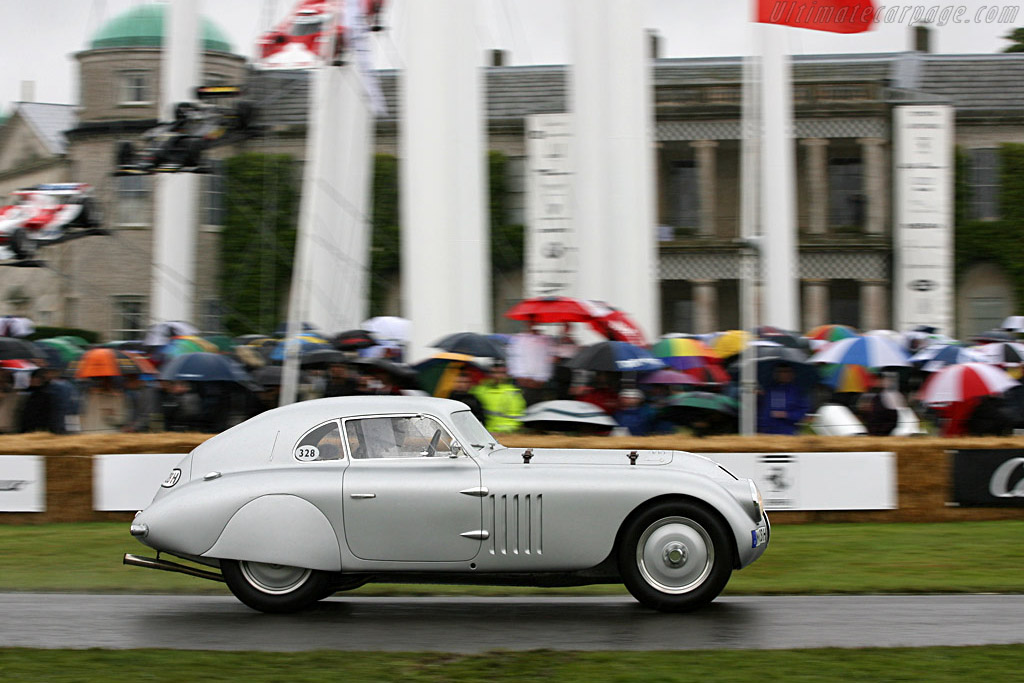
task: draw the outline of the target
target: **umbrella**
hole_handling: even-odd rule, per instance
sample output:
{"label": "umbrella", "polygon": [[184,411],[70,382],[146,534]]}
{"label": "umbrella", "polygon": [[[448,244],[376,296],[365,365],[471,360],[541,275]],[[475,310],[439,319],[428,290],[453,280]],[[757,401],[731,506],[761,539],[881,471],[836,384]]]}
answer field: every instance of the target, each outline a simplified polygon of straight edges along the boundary
{"label": "umbrella", "polygon": [[199,330],[189,323],[181,321],[170,321],[152,325],[147,332],[143,340],[145,345],[150,346],[164,346],[168,344],[173,337],[193,336],[198,334]]}
{"label": "umbrella", "polygon": [[610,340],[623,341],[640,346],[648,346],[648,341],[637,323],[626,313],[601,302],[590,302],[606,308],[608,312],[588,321],[589,325],[598,332]]}
{"label": "umbrella", "polygon": [[231,338],[221,334],[211,334],[202,337],[204,340],[216,346],[219,352],[229,352],[234,348],[235,344]]}
{"label": "umbrella", "polygon": [[338,334],[333,340],[335,347],[342,350],[353,351],[374,346],[378,343],[372,337],[368,331],[361,329],[353,329]]}
{"label": "umbrella", "polygon": [[37,345],[45,349],[51,349],[59,359],[61,365],[65,365],[78,358],[84,353],[83,349],[63,339],[52,338],[41,339],[36,342]]}
{"label": "umbrella", "polygon": [[731,381],[729,374],[724,368],[716,364],[710,364],[706,366],[690,368],[681,372],[693,378],[694,382],[698,384],[706,385],[725,384]]}
{"label": "umbrella", "polygon": [[[313,333],[304,333],[296,338],[300,344],[299,352],[300,356],[308,352],[317,348],[329,348],[330,342],[325,338]],[[277,340],[269,354],[269,360],[281,362],[285,359],[286,340]]]}
{"label": "umbrella", "polygon": [[233,341],[236,346],[241,345],[248,345],[271,339],[268,335],[252,333],[253,334],[245,334],[233,338]]}
{"label": "umbrella", "polygon": [[0,359],[22,359],[45,358],[45,352],[33,343],[23,339],[10,337],[0,337]]}
{"label": "umbrella", "polygon": [[745,330],[728,330],[717,335],[712,343],[712,347],[718,357],[724,359],[741,353],[747,344],[750,335]]}
{"label": "umbrella", "polygon": [[939,370],[948,365],[970,362],[984,362],[984,358],[978,353],[977,349],[969,348],[956,344],[935,343],[920,350],[909,359],[912,364],[918,366],[922,371],[931,373]]}
{"label": "umbrella", "polygon": [[698,380],[689,374],[669,369],[661,369],[643,375],[638,379],[638,383],[647,385],[654,384],[676,385],[691,384],[698,384]]}
{"label": "umbrella", "polygon": [[0,360],[0,369],[3,369],[13,371],[33,371],[39,368],[38,366],[26,360],[20,359],[7,359],[3,360]]}
{"label": "umbrella", "polygon": [[919,395],[922,402],[929,405],[938,405],[958,403],[988,395],[1000,394],[1019,383],[998,367],[983,363],[963,363],[946,367],[931,375],[922,387]]}
{"label": "umbrella", "polygon": [[1009,365],[1018,365],[1024,362],[1024,344],[1015,342],[993,342],[971,349],[980,356],[982,361],[992,364],[1004,366]]}
{"label": "umbrella", "polygon": [[821,372],[822,383],[833,388],[836,393],[864,393],[872,386],[875,375],[865,366],[853,364],[847,365],[834,365],[824,366]]}
{"label": "umbrella", "polygon": [[909,366],[908,357],[904,349],[884,336],[843,338],[820,350],[810,358],[810,362],[817,363],[851,365],[860,365],[869,368],[900,367]]}
{"label": "umbrella", "polygon": [[674,423],[690,427],[698,436],[735,432],[737,427],[738,401],[726,395],[700,391],[678,393],[662,408],[661,416]]}
{"label": "umbrella", "polygon": [[226,355],[206,352],[196,352],[178,356],[167,363],[160,371],[160,379],[175,381],[220,381],[235,382],[248,385],[251,379],[241,364]]}
{"label": "umbrella", "polygon": [[150,374],[155,374],[156,370],[148,360],[140,356],[119,350],[102,347],[97,347],[87,351],[70,366],[75,377],[81,379],[99,377],[114,377],[127,375]]}
{"label": "umbrella", "polygon": [[262,387],[277,386],[281,384],[282,367],[278,366],[268,365],[257,369],[252,376],[253,381],[258,385]]}
{"label": "umbrella", "polygon": [[122,351],[130,352],[149,353],[152,349],[152,347],[145,345],[142,340],[115,340],[100,345],[107,348],[113,348]]}
{"label": "umbrella", "polygon": [[185,354],[201,352],[216,353],[218,350],[217,346],[198,336],[180,336],[173,338],[159,350],[158,354],[161,359],[165,360]]}
{"label": "umbrella", "polygon": [[807,339],[796,334],[768,326],[763,326],[758,328],[757,332],[760,340],[773,342],[782,346],[797,349],[806,350],[810,347]]}
{"label": "umbrella", "polygon": [[1002,328],[1007,331],[1014,332],[1024,332],[1024,316],[1018,315],[1015,315],[1005,318],[1002,324]]}
{"label": "umbrella", "polygon": [[845,325],[835,324],[820,325],[808,331],[804,336],[809,339],[814,341],[835,342],[845,339],[859,336],[857,332],[851,327]]}
{"label": "umbrella", "polygon": [[417,380],[416,371],[409,366],[403,363],[398,363],[382,358],[360,358],[352,361],[352,365],[385,373],[391,377],[397,385],[406,388],[417,388]]}
{"label": "umbrella", "polygon": [[1001,330],[991,330],[977,334],[971,337],[972,340],[981,343],[1011,342],[1015,340],[1015,338],[1013,334],[1007,331]]}
{"label": "umbrella", "polygon": [[461,332],[448,335],[429,345],[447,351],[471,356],[503,359],[507,356],[501,343],[484,334],[469,332]]}
{"label": "umbrella", "polygon": [[416,374],[418,383],[421,388],[432,395],[440,397],[448,397],[455,379],[461,371],[468,371],[473,377],[474,383],[479,380],[486,370],[478,364],[478,358],[471,355],[451,352],[443,352],[416,364],[412,368]]}
{"label": "umbrella", "polygon": [[348,361],[348,357],[340,351],[333,348],[313,348],[300,356],[300,366],[304,368],[320,367],[322,368],[334,364],[340,364]]}
{"label": "umbrella", "polygon": [[244,365],[250,368],[261,367],[267,364],[267,358],[262,354],[258,348],[254,346],[241,345],[233,348],[231,354],[240,362]]}
{"label": "umbrella", "polygon": [[[807,358],[805,353],[798,349],[771,342],[761,340],[752,343],[757,380],[760,385],[766,387],[777,383],[775,376],[776,370],[781,364],[790,367],[794,374],[793,382],[804,390],[809,389],[819,382],[817,369],[806,362]],[[733,372],[738,372],[738,361]]]}
{"label": "umbrella", "polygon": [[658,340],[651,349],[651,354],[664,361],[668,366],[677,370],[684,370],[718,364],[718,355],[708,346],[698,339],[690,338],[669,338]]}
{"label": "umbrella", "polygon": [[580,349],[566,364],[569,368],[599,371],[622,372],[643,372],[656,370],[666,367],[665,363],[660,359],[656,358],[646,349],[622,341],[607,341],[586,346]]}
{"label": "umbrella", "polygon": [[0,336],[13,337],[25,337],[31,334],[35,331],[35,325],[33,321],[27,317],[13,316],[7,315],[0,318]]}
{"label": "umbrella", "polygon": [[526,299],[521,301],[504,313],[505,317],[516,320],[528,321],[533,324],[577,322],[588,322],[609,314],[610,310],[607,306],[596,302],[561,296],[548,296]]}
{"label": "umbrella", "polygon": [[537,403],[528,407],[521,420],[528,428],[544,431],[569,432],[606,433],[617,426],[617,422],[610,416],[594,404],[581,401],[567,400],[552,400]]}
{"label": "umbrella", "polygon": [[378,316],[362,322],[361,328],[371,333],[378,342],[384,341],[403,342],[409,341],[412,325],[411,321],[397,316]]}

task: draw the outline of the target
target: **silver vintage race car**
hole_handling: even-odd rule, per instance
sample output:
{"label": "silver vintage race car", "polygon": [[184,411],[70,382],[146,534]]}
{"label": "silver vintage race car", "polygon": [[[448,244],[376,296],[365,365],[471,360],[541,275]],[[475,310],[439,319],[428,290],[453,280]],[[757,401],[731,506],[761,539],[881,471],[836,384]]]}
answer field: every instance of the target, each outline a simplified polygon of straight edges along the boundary
{"label": "silver vintage race car", "polygon": [[642,604],[663,611],[687,611],[707,604],[720,594],[732,573],[762,556],[771,530],[755,483],[738,478],[708,458],[679,451],[516,449],[501,446],[462,403],[433,397],[337,397],[304,402],[268,411],[214,437],[197,447],[172,471],[148,508],[136,514],[130,533],[157,551],[157,558],[126,554],[124,563],[223,580],[238,599],[258,611],[285,612],[299,610],[338,591],[350,590],[369,582],[417,582],[549,586],[622,582]]}

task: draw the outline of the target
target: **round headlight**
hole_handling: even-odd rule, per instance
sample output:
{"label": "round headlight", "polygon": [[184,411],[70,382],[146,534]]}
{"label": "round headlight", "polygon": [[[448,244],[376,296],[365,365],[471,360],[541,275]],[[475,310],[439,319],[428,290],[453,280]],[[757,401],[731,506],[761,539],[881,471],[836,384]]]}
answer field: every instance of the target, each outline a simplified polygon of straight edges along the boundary
{"label": "round headlight", "polygon": [[758,488],[753,480],[748,480],[751,494],[751,499],[756,509],[758,520],[763,516],[763,498]]}

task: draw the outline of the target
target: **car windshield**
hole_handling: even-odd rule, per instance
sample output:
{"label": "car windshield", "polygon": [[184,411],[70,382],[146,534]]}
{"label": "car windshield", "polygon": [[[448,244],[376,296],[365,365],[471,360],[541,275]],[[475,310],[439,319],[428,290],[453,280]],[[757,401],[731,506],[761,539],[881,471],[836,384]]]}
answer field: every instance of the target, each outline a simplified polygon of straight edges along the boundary
{"label": "car windshield", "polygon": [[495,437],[491,435],[475,416],[469,410],[453,412],[451,418],[461,437],[470,441],[464,446],[479,451],[491,450],[500,446]]}

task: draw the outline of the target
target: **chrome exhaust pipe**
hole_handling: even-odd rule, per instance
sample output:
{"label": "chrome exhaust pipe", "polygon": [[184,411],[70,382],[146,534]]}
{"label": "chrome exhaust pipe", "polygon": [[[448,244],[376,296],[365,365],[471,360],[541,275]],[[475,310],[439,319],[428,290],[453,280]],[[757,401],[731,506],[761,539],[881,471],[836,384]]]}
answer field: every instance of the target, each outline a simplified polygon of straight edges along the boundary
{"label": "chrome exhaust pipe", "polygon": [[196,577],[222,582],[224,582],[222,575],[214,572],[208,571],[158,558],[152,558],[126,553],[123,559],[123,564],[184,574]]}

